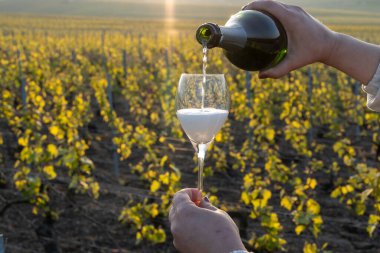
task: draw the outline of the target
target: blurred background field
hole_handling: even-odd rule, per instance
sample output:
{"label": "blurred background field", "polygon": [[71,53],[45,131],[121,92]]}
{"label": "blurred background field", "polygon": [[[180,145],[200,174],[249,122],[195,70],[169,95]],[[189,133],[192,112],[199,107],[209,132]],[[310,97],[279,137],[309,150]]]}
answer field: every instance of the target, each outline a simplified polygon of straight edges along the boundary
{"label": "blurred background field", "polygon": [[[194,39],[194,32],[198,25],[207,21],[222,23],[243,6],[245,1],[126,1],[2,0],[0,5],[0,234],[4,235],[7,252],[174,252],[167,216],[171,198],[178,189],[196,186],[196,169],[193,149],[183,133],[175,116],[174,98],[179,77],[182,72],[201,73],[201,49]],[[380,173],[378,168],[380,152],[380,116],[364,107],[366,99],[359,83],[331,68],[318,64],[306,67],[278,80],[258,80],[257,75],[238,70],[225,60],[220,50],[210,50],[208,73],[225,73],[230,90],[232,104],[229,119],[206,158],[205,189],[214,204],[228,212],[238,224],[245,245],[256,252],[355,252],[380,253]],[[286,2],[300,5],[333,29],[373,43],[380,43],[380,3],[375,0],[298,1]]]}
{"label": "blurred background field", "polygon": [[[205,1],[151,0],[140,1],[126,0],[105,0],[101,1],[83,0],[15,0],[9,1],[0,1],[0,13],[7,14],[11,13],[56,16],[54,15],[100,17],[107,18],[148,19],[163,20],[167,19],[167,3],[171,2],[175,4],[175,9],[172,16],[181,23],[189,20],[206,21],[214,20],[225,21],[227,17],[239,10],[248,1],[231,1],[209,0]],[[287,0],[286,3],[302,6],[323,21],[332,24],[349,24],[357,24],[378,25],[380,21],[379,14],[380,6],[377,0],[365,0],[361,1],[353,0],[335,0],[331,1],[327,0],[318,1],[304,0]]]}

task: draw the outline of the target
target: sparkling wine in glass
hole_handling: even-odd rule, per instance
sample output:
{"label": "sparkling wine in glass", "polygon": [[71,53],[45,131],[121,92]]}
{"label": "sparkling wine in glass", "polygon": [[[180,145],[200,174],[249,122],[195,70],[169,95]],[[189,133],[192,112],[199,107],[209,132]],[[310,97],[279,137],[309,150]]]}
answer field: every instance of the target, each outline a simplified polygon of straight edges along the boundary
{"label": "sparkling wine in glass", "polygon": [[216,134],[220,131],[228,116],[228,112],[230,104],[230,98],[224,75],[222,74],[209,74],[205,75],[199,74],[182,74],[180,79],[176,97],[176,104],[177,116],[183,129],[190,140],[198,156],[198,190],[203,191],[203,169],[205,156],[207,149],[212,142]]}

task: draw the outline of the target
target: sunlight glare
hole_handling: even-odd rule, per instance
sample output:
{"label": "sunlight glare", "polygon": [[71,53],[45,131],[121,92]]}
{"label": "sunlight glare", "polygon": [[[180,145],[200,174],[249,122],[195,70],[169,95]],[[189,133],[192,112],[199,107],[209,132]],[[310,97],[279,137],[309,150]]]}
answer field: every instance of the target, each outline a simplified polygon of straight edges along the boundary
{"label": "sunlight glare", "polygon": [[165,11],[166,16],[165,20],[167,31],[169,31],[173,30],[173,24],[175,20],[174,12],[175,10],[174,1],[176,0],[165,0]]}

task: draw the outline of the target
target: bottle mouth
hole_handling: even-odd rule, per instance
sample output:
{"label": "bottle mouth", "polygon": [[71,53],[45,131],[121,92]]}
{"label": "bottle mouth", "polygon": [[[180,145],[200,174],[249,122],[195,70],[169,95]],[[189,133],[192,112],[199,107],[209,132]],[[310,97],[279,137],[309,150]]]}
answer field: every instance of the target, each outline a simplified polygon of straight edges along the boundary
{"label": "bottle mouth", "polygon": [[221,36],[221,32],[219,26],[216,24],[211,23],[207,23],[202,25],[197,29],[196,34],[196,38],[199,43],[204,46],[206,45],[208,48],[212,48],[217,46],[220,40]]}

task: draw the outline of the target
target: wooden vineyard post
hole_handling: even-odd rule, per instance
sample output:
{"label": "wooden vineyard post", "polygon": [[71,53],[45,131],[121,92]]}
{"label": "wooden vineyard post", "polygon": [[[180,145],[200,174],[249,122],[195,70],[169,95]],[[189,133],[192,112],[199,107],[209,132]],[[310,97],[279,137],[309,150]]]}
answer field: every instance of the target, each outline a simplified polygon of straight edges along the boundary
{"label": "wooden vineyard post", "polygon": [[21,54],[19,49],[17,49],[18,66],[20,82],[21,82],[21,96],[22,104],[24,111],[26,108],[26,102],[27,98],[26,87],[26,83],[25,79],[23,75],[22,67]]}
{"label": "wooden vineyard post", "polygon": [[[313,74],[310,66],[308,69],[308,104],[309,108],[312,108],[312,103],[313,85]],[[310,128],[307,135],[309,148],[310,148],[313,140],[313,116],[311,110],[310,112]]]}
{"label": "wooden vineyard post", "polygon": [[45,46],[47,47],[49,43],[48,36],[49,38],[48,31],[45,31],[44,35],[45,41]]}
{"label": "wooden vineyard post", "polygon": [[[165,67],[167,72],[166,73],[165,86],[164,90],[165,94],[170,94],[171,90],[170,82],[170,78],[171,74],[170,67],[170,47],[168,47],[165,51]],[[166,96],[164,96],[165,98],[163,101],[168,104],[169,102]],[[155,77],[157,80],[158,73],[157,74],[156,72]]]}
{"label": "wooden vineyard post", "polygon": [[[252,91],[251,93],[252,84],[251,79],[252,81],[252,76],[251,72],[247,71],[245,73],[246,91],[246,100],[247,98],[246,104],[249,109],[253,108],[252,107]],[[248,137],[251,141],[249,142],[252,148],[255,140],[253,138],[253,131],[248,131]],[[248,127],[250,125],[249,122],[247,123]],[[226,146],[229,147],[229,145]],[[229,149],[228,152],[229,154]]]}
{"label": "wooden vineyard post", "polygon": [[124,77],[126,80],[127,76],[127,54],[126,49],[123,49],[122,54],[122,58],[123,56],[122,60],[123,70]]}
{"label": "wooden vineyard post", "polygon": [[[354,85],[354,89],[353,89],[355,97],[355,110],[357,114],[358,117],[360,113],[359,109],[359,99],[360,83],[357,81],[355,81]],[[357,122],[355,126],[355,138],[359,138],[360,134],[360,124]]]}
{"label": "wooden vineyard post", "polygon": [[142,34],[140,33],[138,37],[138,52],[140,61],[144,60],[143,59],[142,44],[141,46],[142,42]]}
{"label": "wooden vineyard post", "polygon": [[[113,142],[112,146],[113,158],[113,166],[115,175],[117,178],[120,174],[119,165],[119,156],[117,152],[117,148]],[[111,114],[112,116],[113,108],[113,100],[111,78],[110,74],[107,71],[107,96],[110,107]],[[112,139],[115,135],[115,132],[113,128],[112,131]],[[113,118],[111,115],[111,120],[113,120]]]}
{"label": "wooden vineyard post", "polygon": [[[17,55],[18,65],[19,77],[21,84],[21,95],[22,107],[23,113],[26,113],[27,105],[27,96],[26,87],[26,83],[22,69],[21,53],[17,44],[14,39],[13,43],[17,46]],[[1,250],[1,244],[0,247],[0,253],[4,253]],[[28,163],[28,167],[30,168],[31,167],[30,163]],[[2,234],[0,240],[1,241],[3,241]]]}
{"label": "wooden vineyard post", "polygon": [[18,64],[19,78],[21,85],[20,90],[21,88],[21,96],[22,106],[25,111],[26,108],[26,101],[27,97],[26,88],[26,81],[25,81],[23,73],[22,68],[21,54],[19,46],[16,40],[14,32],[12,30],[12,33],[13,45],[17,47],[16,57],[17,57]]}
{"label": "wooden vineyard post", "polygon": [[248,71],[246,71],[246,91],[247,103],[247,107],[250,108],[252,107],[252,99],[251,86],[251,82],[252,74]]}
{"label": "wooden vineyard post", "polygon": [[169,81],[170,77],[170,71],[169,56],[169,48],[167,48],[165,52],[165,61],[167,72],[166,81]]}
{"label": "wooden vineyard post", "polygon": [[72,50],[71,57],[72,63],[75,64],[76,64],[77,60],[77,55],[75,50]]}
{"label": "wooden vineyard post", "polygon": [[0,253],[5,253],[5,248],[3,234],[0,234]]}
{"label": "wooden vineyard post", "polygon": [[[113,112],[113,103],[112,84],[111,75],[108,70],[107,63],[107,61],[105,53],[105,31],[103,31],[102,34],[102,40],[103,60],[103,66],[105,73],[106,71],[107,87],[106,89],[107,97],[110,106],[110,110],[111,116],[110,114],[111,119],[110,119],[112,122],[113,118],[112,114]],[[119,164],[119,156],[117,152],[117,148],[113,142],[112,140],[112,142],[113,163],[113,168],[115,176],[117,177],[120,175]],[[112,139],[115,135],[115,131],[112,127]]]}

